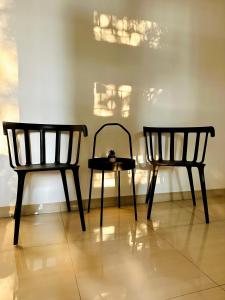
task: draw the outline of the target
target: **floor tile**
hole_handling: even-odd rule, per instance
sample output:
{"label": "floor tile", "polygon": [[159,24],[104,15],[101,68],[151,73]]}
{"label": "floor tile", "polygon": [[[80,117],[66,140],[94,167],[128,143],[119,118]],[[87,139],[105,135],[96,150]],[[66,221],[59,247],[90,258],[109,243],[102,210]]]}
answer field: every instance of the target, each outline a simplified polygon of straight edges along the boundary
{"label": "floor tile", "polygon": [[33,299],[67,300],[78,299],[86,300],[111,299],[144,299],[164,300],[171,299],[195,300],[202,299],[224,299],[225,287],[225,268],[224,264],[225,250],[225,240],[224,201],[222,197],[209,198],[209,207],[211,215],[211,223],[206,226],[201,202],[197,202],[197,207],[193,208],[191,200],[154,203],[151,221],[146,221],[147,205],[138,205],[138,223],[134,219],[133,206],[128,206],[105,208],[103,227],[99,227],[100,209],[92,209],[89,214],[85,213],[85,217],[87,228],[86,233],[81,231],[79,212],[26,216],[22,217],[19,244],[16,248],[12,245],[14,228],[14,220],[9,218],[0,219],[0,299],[28,300]]}
{"label": "floor tile", "polygon": [[67,244],[65,245],[49,246],[28,248],[16,247],[11,251],[5,251],[1,252],[0,261],[1,268],[0,275],[0,299],[19,299],[23,300],[40,299],[80,299],[79,292],[77,285],[74,271],[69,253]]}
{"label": "floor tile", "polygon": [[[217,197],[211,198],[213,197],[208,197],[208,206],[210,221],[220,221],[225,220],[225,198],[223,197]],[[193,211],[193,208],[192,201],[186,200],[182,201],[178,201],[177,204],[182,207],[191,210],[189,211]],[[204,210],[203,206],[202,201],[201,199],[197,199],[197,204],[195,208],[196,212],[201,215],[204,216]]]}
{"label": "floor tile", "polygon": [[[177,203],[182,201],[171,201],[168,202],[153,203],[151,219],[148,223],[152,228],[169,227],[196,224],[205,222],[202,214],[194,210],[186,209],[178,205]],[[147,205],[143,204],[138,206],[138,214],[142,221],[146,221],[147,217]]]}
{"label": "floor tile", "polygon": [[0,254],[0,299],[8,300],[15,299],[15,295],[17,290],[18,282],[18,278],[16,268],[16,264],[15,260],[14,251],[13,250],[9,251],[2,251]]}
{"label": "floor tile", "polygon": [[174,298],[169,298],[172,300],[172,299],[177,300],[224,300],[225,298],[225,291],[218,287],[217,287],[215,288],[214,288],[202,291],[195,293]]}
{"label": "floor tile", "polygon": [[28,278],[31,276],[45,276],[50,273],[56,272],[60,273],[62,271],[71,271],[72,269],[71,262],[72,264],[71,258],[69,253],[69,249],[67,244],[58,244],[60,245],[55,245],[36,247],[31,247],[25,248],[19,247],[15,248],[14,253],[15,260],[16,264],[16,269],[17,273],[20,278]]}
{"label": "floor tile", "polygon": [[148,238],[142,237],[138,239],[122,240],[106,241],[102,242],[76,241],[70,243],[70,252],[72,257],[82,299],[156,299],[165,299],[169,296],[172,297],[206,288],[213,287],[214,283],[211,281],[192,264],[175,250],[171,248],[169,244],[153,233]]}
{"label": "floor tile", "polygon": [[46,245],[64,243],[66,242],[66,237],[64,229],[62,220],[60,214],[44,214],[40,215],[30,216],[25,216],[21,218],[19,245],[27,247]]}
{"label": "floor tile", "polygon": [[161,229],[156,232],[165,239],[178,250],[191,260],[204,272],[217,283],[221,285],[225,283],[225,265],[224,261],[225,253],[225,222],[213,222],[209,224],[203,224],[188,226]]}
{"label": "floor tile", "polygon": [[125,238],[131,234],[139,235],[148,235],[148,231],[152,230],[143,222],[136,222],[133,214],[129,209],[125,208],[117,209],[119,208],[104,208],[104,220],[102,228],[100,228],[100,209],[93,209],[89,214],[85,213],[86,232],[82,232],[80,229],[80,222],[78,213],[62,213],[62,217],[64,225],[67,238],[69,241],[82,240],[100,241],[107,240],[112,240],[120,238]]}
{"label": "floor tile", "polygon": [[16,294],[19,300],[38,300],[42,299],[51,300],[76,300],[80,299],[79,291],[76,285],[76,283],[73,277],[73,272],[62,272],[56,274],[52,273],[45,277],[39,277],[34,279],[32,278],[27,278],[19,280],[18,290]]}
{"label": "floor tile", "polygon": [[[62,243],[66,242],[66,238],[62,220],[60,214],[43,214],[41,215],[22,216],[20,226],[19,245],[26,246],[26,247]],[[0,250],[13,249],[14,224],[15,222],[13,218],[2,218],[0,221],[0,237],[1,235],[0,244]]]}
{"label": "floor tile", "polygon": [[13,243],[14,225],[14,219],[12,218],[1,218],[0,221],[0,251],[4,250],[8,250],[13,249]]}

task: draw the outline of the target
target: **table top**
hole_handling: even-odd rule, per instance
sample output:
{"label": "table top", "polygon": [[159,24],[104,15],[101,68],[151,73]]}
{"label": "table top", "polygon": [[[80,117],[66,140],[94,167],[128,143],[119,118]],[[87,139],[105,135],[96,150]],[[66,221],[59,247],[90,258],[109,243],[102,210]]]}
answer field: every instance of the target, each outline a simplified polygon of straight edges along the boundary
{"label": "table top", "polygon": [[117,157],[115,162],[110,162],[108,157],[101,157],[99,158],[93,158],[88,160],[88,167],[91,169],[109,171],[119,171],[135,169],[135,160],[130,158],[125,158]]}

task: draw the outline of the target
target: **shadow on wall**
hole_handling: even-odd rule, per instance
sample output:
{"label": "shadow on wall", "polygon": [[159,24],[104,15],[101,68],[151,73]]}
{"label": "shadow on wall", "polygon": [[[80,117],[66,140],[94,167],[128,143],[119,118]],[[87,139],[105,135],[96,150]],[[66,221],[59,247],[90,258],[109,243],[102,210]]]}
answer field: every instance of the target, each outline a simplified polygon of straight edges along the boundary
{"label": "shadow on wall", "polygon": [[8,205],[14,203],[16,192],[16,178],[9,166],[7,145],[5,136],[3,134],[2,125],[2,121],[6,120],[15,121],[19,121],[19,111],[17,99],[18,79],[18,72],[17,49],[10,17],[14,5],[13,1],[8,1],[0,0],[0,84],[1,82],[0,91],[0,197],[1,201],[0,205]]}

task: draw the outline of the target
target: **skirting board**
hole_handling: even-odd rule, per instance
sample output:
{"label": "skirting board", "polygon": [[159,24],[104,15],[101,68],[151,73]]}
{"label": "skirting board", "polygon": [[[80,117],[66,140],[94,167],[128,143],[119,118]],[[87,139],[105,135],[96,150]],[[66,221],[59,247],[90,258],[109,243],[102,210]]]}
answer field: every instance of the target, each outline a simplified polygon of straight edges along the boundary
{"label": "skirting board", "polygon": [[[37,204],[23,205],[22,210],[22,215],[28,215],[48,213],[54,213],[67,211],[66,204],[65,202],[59,202],[55,203],[49,203]],[[191,199],[191,194],[188,190],[183,192],[161,193],[156,193],[154,197],[154,202],[176,201],[183,200]],[[14,206],[8,206],[6,207],[0,207],[0,217],[9,217],[13,216],[14,210]],[[225,189],[215,189],[213,190],[207,190],[207,196],[211,198],[212,197],[225,197]],[[104,207],[110,207],[117,206],[117,197],[108,197],[104,199]],[[128,196],[121,196],[121,206],[132,205],[133,201],[133,196],[132,195]],[[100,199],[96,198],[91,200],[91,208],[100,208]],[[140,204],[146,203],[145,202],[146,195],[136,195],[137,203]],[[77,205],[77,201],[72,200],[71,203],[71,207],[74,211],[78,209]],[[201,198],[201,191],[195,191],[196,199]],[[87,209],[88,199],[83,200],[84,209]]]}

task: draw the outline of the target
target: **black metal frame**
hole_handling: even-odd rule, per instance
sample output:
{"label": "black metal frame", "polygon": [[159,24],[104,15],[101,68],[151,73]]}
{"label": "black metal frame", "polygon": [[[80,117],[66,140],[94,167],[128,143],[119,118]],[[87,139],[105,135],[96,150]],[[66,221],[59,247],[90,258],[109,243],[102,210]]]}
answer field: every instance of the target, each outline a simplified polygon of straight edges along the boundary
{"label": "black metal frame", "polygon": [[[18,178],[17,197],[14,215],[15,220],[14,241],[14,245],[18,244],[21,212],[23,193],[24,183],[27,172],[44,171],[53,171],[58,170],[61,174],[68,212],[71,211],[66,176],[66,170],[71,170],[73,174],[76,191],[82,231],[86,231],[83,209],[79,178],[79,164],[78,166],[81,138],[81,134],[87,136],[88,134],[86,125],[63,125],[41,124],[7,122],[3,122],[3,131],[7,138],[8,149],[9,153],[9,161],[10,165],[17,174]],[[46,149],[45,136],[46,132],[52,132],[56,134],[55,151],[55,163],[46,163]],[[32,164],[31,155],[31,146],[30,133],[32,132],[36,132],[40,133],[40,164]],[[61,139],[61,132],[68,132],[69,136],[67,159],[66,163],[60,163]],[[17,133],[21,134],[21,131],[24,135],[25,153],[26,163],[22,164],[19,160],[19,150],[17,144]],[[74,132],[78,132],[79,136],[78,137],[76,159],[74,163],[72,163],[72,157],[73,139]],[[12,149],[11,148],[9,135],[10,131],[12,135]],[[13,162],[12,150],[14,155],[15,163],[14,165]]]}
{"label": "black metal frame", "polygon": [[[160,166],[167,166],[186,167],[188,174],[190,185],[193,203],[194,206],[196,206],[196,201],[192,173],[192,168],[195,167],[198,169],[200,179],[205,216],[206,223],[209,223],[209,219],[207,199],[205,180],[204,169],[205,165],[204,163],[206,152],[207,143],[209,133],[213,137],[215,136],[215,132],[214,127],[210,126],[208,127],[179,127],[175,128],[163,127],[159,128],[153,127],[143,127],[146,145],[147,157],[148,162],[153,165],[153,174],[151,179],[149,185],[148,191],[146,197],[146,202],[148,205],[147,219],[150,219],[155,189],[158,172]],[[182,160],[174,160],[174,135],[177,133],[182,133],[184,136],[183,145]],[[194,154],[192,162],[187,160],[188,140],[188,135],[195,132],[196,136]],[[166,134],[165,133],[170,135],[170,141],[169,160],[163,159],[162,152],[162,134]],[[205,136],[203,151],[200,161],[198,161],[200,136],[203,132]],[[158,142],[158,152],[159,156],[157,159],[154,157],[153,140],[153,134],[156,134]]]}
{"label": "black metal frame", "polygon": [[[127,134],[128,135],[129,143],[130,159],[128,160],[127,158],[128,164],[128,168],[125,169],[127,170],[131,170],[132,174],[132,178],[133,196],[134,206],[135,220],[137,220],[136,196],[135,189],[135,179],[134,168],[132,167],[133,163],[133,162],[132,141],[131,136],[128,130],[122,125],[118,123],[106,123],[100,127],[96,132],[94,136],[92,159],[95,159],[95,154],[97,137],[100,132],[106,127],[111,126],[118,126],[124,130]],[[104,170],[103,168],[102,172],[102,176],[101,197],[101,210],[100,221],[100,225],[102,228],[103,220],[103,207],[104,187],[104,172],[106,169]],[[94,169],[90,166],[91,170],[90,185],[89,191],[88,212],[90,212],[91,199],[92,189],[93,173]],[[120,202],[120,170],[117,170],[118,176],[118,207],[120,208],[121,203]],[[114,163],[112,163],[112,168],[109,170],[113,171],[114,167]],[[123,163],[121,166],[121,170],[123,170]],[[127,168],[127,164],[125,162],[126,166]]]}

